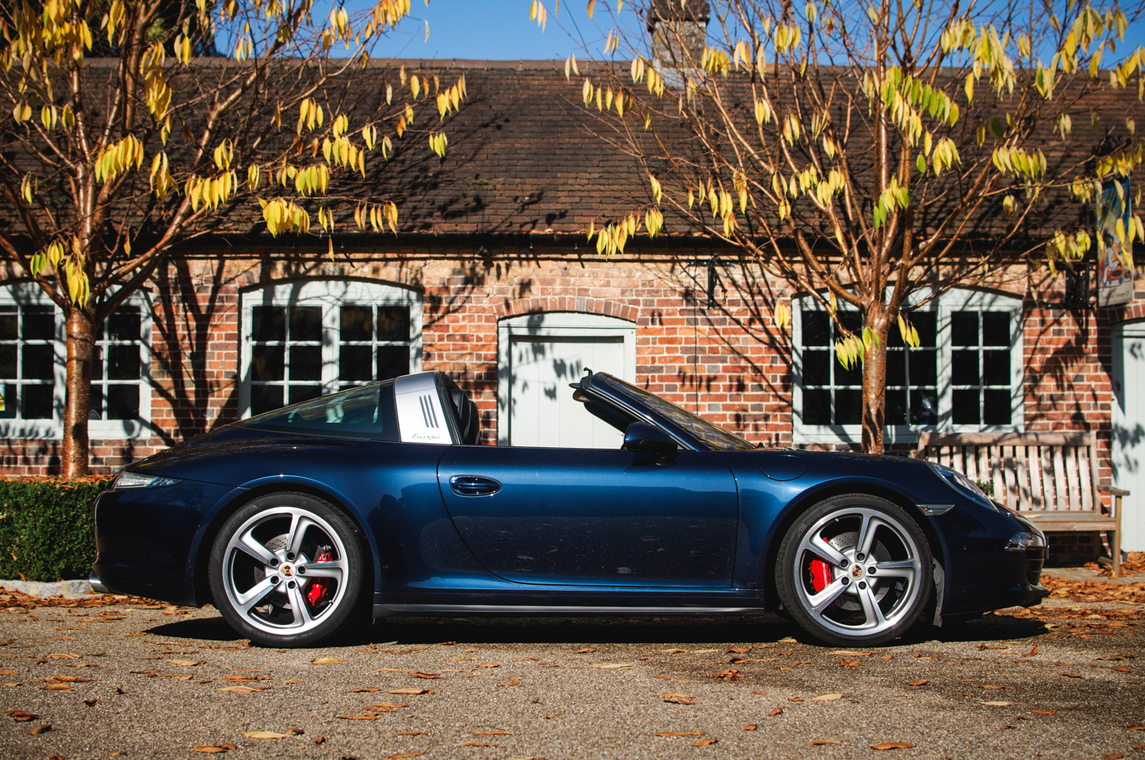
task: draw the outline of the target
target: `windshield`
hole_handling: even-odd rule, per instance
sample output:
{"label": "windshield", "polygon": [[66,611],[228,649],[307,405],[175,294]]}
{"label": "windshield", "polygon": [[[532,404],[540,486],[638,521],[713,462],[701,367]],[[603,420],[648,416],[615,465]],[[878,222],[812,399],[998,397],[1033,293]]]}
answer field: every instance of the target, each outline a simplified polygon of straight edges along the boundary
{"label": "windshield", "polygon": [[615,388],[619,395],[626,396],[637,406],[642,406],[667,420],[712,450],[747,450],[756,448],[753,444],[662,398],[616,378],[609,376],[609,383]]}

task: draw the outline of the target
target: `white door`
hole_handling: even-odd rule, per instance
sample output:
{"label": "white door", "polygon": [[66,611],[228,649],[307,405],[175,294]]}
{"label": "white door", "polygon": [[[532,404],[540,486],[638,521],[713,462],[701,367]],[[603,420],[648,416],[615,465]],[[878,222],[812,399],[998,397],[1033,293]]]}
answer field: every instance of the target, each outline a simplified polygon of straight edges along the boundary
{"label": "white door", "polygon": [[1122,523],[1122,548],[1126,551],[1145,551],[1145,379],[1145,321],[1114,326],[1112,346],[1113,376],[1112,454],[1113,486],[1132,492],[1124,500]]}
{"label": "white door", "polygon": [[559,313],[527,315],[503,321],[499,326],[498,445],[580,448],[619,448],[623,434],[588,414],[574,399],[570,384],[582,377],[586,369],[608,373],[632,382],[635,374],[635,327],[631,322],[595,315]]}

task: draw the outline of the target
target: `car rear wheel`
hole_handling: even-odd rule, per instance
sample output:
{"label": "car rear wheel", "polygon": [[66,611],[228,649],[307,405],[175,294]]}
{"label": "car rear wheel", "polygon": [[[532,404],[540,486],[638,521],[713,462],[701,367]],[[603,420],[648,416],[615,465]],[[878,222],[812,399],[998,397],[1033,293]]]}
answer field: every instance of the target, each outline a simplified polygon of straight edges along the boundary
{"label": "car rear wheel", "polygon": [[883,499],[862,494],[833,497],[815,505],[797,519],[780,545],[776,578],[777,590],[785,608],[796,622],[812,636],[831,645],[854,646],[877,646],[901,635],[917,621],[930,597],[932,559],[928,543],[919,525],[899,507]]}
{"label": "car rear wheel", "polygon": [[210,583],[215,605],[232,628],[259,644],[276,647],[296,647],[312,645],[342,629],[352,618],[360,594],[364,565],[359,540],[353,527],[341,513],[326,502],[304,494],[286,493],[259,497],[241,508],[226,521],[214,542],[210,560]]}

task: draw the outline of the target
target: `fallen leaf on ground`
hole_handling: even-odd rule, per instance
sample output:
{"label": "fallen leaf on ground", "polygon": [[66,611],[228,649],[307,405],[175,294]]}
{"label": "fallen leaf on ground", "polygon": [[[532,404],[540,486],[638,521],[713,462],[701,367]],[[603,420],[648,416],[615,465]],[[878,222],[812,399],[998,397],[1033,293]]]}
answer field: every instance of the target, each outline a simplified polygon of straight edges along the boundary
{"label": "fallen leaf on ground", "polygon": [[712,677],[719,680],[729,681],[740,680],[743,678],[743,674],[739,671],[734,669],[728,669],[713,674]]}
{"label": "fallen leaf on ground", "polygon": [[59,675],[51,677],[51,681],[66,683],[84,683],[91,682],[92,679],[81,678],[74,676]]}
{"label": "fallen leaf on ground", "polygon": [[41,724],[31,729],[30,734],[34,736],[49,732],[52,730],[51,724]]}
{"label": "fallen leaf on ground", "polygon": [[915,748],[915,745],[905,742],[891,741],[873,745],[871,745],[871,749],[882,751],[882,750],[903,749]]}
{"label": "fallen leaf on ground", "polygon": [[501,730],[497,730],[483,731],[479,731],[473,732],[473,735],[478,736],[484,736],[488,735],[493,736],[507,736],[514,735],[513,733],[505,730]]}
{"label": "fallen leaf on ground", "polygon": [[859,667],[861,664],[859,660],[852,660],[844,659],[839,661],[838,666],[841,667]]}
{"label": "fallen leaf on ground", "polygon": [[907,685],[912,686],[922,686],[930,682],[927,680],[916,680],[918,681],[907,682]]}
{"label": "fallen leaf on ground", "polygon": [[381,717],[376,713],[366,713],[368,714],[354,715],[336,715],[336,718],[350,720],[376,720]]}
{"label": "fallen leaf on ground", "polygon": [[456,745],[459,747],[481,747],[485,748],[490,747],[497,747],[500,745],[494,745],[486,743],[480,742],[466,742]]}
{"label": "fallen leaf on ground", "polygon": [[195,752],[212,754],[219,753],[224,753],[228,751],[236,749],[238,745],[230,744],[218,744],[216,745],[191,745],[190,749]]}
{"label": "fallen leaf on ground", "polygon": [[804,701],[804,697],[792,697],[787,699],[790,702],[800,702]]}
{"label": "fallen leaf on ground", "polygon": [[1072,678],[1076,678],[1080,679],[1084,677],[1083,676],[1079,674],[1069,673],[1062,673],[1061,675],[1065,677]]}
{"label": "fallen leaf on ground", "polygon": [[237,693],[250,693],[266,689],[270,687],[258,687],[236,686],[229,686],[218,689],[219,691]]}
{"label": "fallen leaf on ground", "polygon": [[42,687],[43,690],[72,690],[70,686],[62,683],[49,683]]}
{"label": "fallen leaf on ground", "polygon": [[377,712],[393,712],[400,708],[409,706],[407,704],[391,703],[378,703],[380,704],[367,705],[365,709]]}
{"label": "fallen leaf on ground", "polygon": [[754,731],[758,729],[758,724],[749,724],[744,726],[743,725],[743,730],[748,731]]}
{"label": "fallen leaf on ground", "polygon": [[205,660],[192,661],[188,660],[171,660],[170,662],[175,665],[183,667],[193,667],[201,665],[205,663]]}
{"label": "fallen leaf on ground", "polygon": [[355,689],[350,690],[350,693],[368,693],[377,692],[381,690],[380,688],[376,687],[369,687],[365,688],[361,688]]}
{"label": "fallen leaf on ground", "polygon": [[1129,725],[1125,727],[1125,731],[1145,731],[1145,725]]}
{"label": "fallen leaf on ground", "polygon": [[693,746],[698,747],[709,746],[718,743],[718,739],[712,737],[708,737],[700,740],[694,743]]}
{"label": "fallen leaf on ground", "polygon": [[1013,702],[1005,701],[988,701],[980,703],[989,706],[1010,706],[1014,704]]}
{"label": "fallen leaf on ground", "polygon": [[400,753],[388,756],[389,760],[402,760],[409,758],[416,757],[425,753],[422,751],[416,751],[412,752],[408,752]]}
{"label": "fallen leaf on ground", "polygon": [[783,712],[782,708],[776,707],[769,713],[769,717],[774,717],[782,714]]}
{"label": "fallen leaf on ground", "polygon": [[653,736],[664,737],[676,737],[699,736],[703,736],[703,732],[698,731],[690,732],[665,731],[653,734]]}
{"label": "fallen leaf on ground", "polygon": [[431,690],[426,689],[406,688],[400,689],[392,689],[387,693],[401,695],[414,695],[433,694]]}
{"label": "fallen leaf on ground", "polygon": [[826,702],[839,700],[843,695],[840,693],[836,693],[834,694],[826,694],[818,696],[812,699],[815,702]]}
{"label": "fallen leaf on ground", "polygon": [[693,705],[696,703],[696,699],[686,694],[662,693],[662,700],[667,703],[686,705]]}
{"label": "fallen leaf on ground", "polygon": [[840,745],[843,743],[841,740],[819,739],[808,742],[806,746]]}
{"label": "fallen leaf on ground", "polygon": [[492,662],[487,663],[483,663],[478,665],[477,667],[482,668],[497,668],[501,667],[500,663]]}
{"label": "fallen leaf on ground", "polygon": [[339,658],[333,657],[323,657],[311,661],[311,664],[319,665],[338,664],[343,662]]}
{"label": "fallen leaf on ground", "polygon": [[268,731],[251,731],[249,732],[239,732],[244,736],[248,738],[259,739],[279,739],[287,737],[291,735],[287,733],[280,733]]}
{"label": "fallen leaf on ground", "polygon": [[591,653],[595,653],[595,649],[591,648],[584,648],[576,651],[577,654]]}
{"label": "fallen leaf on ground", "polygon": [[1052,710],[1036,709],[1028,709],[1027,712],[1042,715],[1055,715],[1056,711]]}
{"label": "fallen leaf on ground", "polygon": [[408,731],[404,732],[398,732],[394,735],[399,736],[419,736],[428,735],[428,732],[420,731]]}

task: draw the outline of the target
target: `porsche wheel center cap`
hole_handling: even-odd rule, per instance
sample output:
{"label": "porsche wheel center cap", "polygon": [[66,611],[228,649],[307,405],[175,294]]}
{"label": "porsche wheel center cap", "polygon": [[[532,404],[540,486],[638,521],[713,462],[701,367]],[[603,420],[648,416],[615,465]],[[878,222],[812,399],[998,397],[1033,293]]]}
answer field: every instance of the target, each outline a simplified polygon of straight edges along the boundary
{"label": "porsche wheel center cap", "polygon": [[283,564],[280,568],[280,572],[284,577],[290,577],[294,575],[294,571],[290,564]]}
{"label": "porsche wheel center cap", "polygon": [[854,579],[858,579],[864,576],[863,570],[861,566],[856,563],[851,566],[850,574]]}

